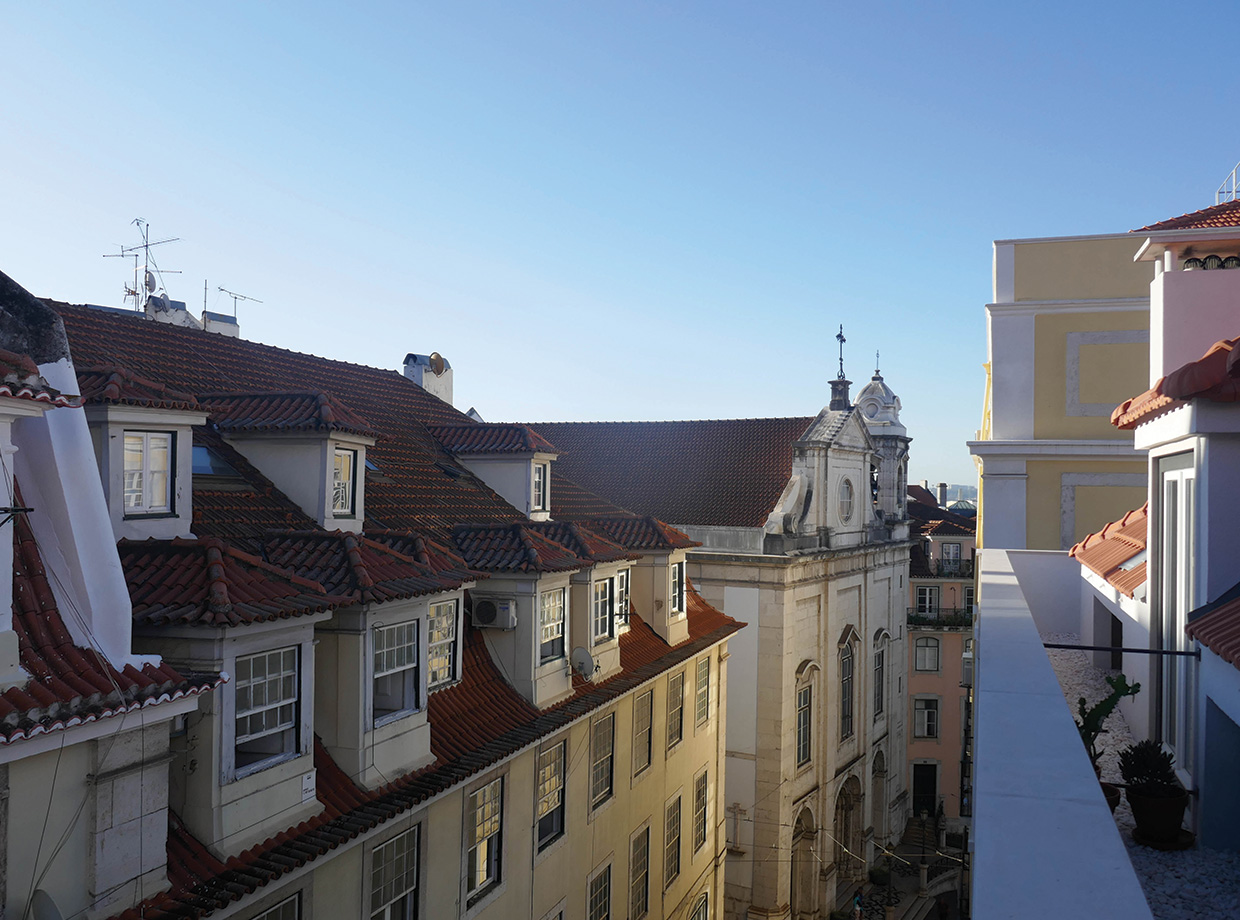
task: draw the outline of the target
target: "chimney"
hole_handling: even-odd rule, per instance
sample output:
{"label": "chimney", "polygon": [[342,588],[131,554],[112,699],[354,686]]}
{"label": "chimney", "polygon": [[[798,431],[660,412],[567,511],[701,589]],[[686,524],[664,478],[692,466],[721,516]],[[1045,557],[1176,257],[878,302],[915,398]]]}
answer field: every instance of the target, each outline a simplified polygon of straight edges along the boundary
{"label": "chimney", "polygon": [[937,499],[939,506],[945,508],[947,503],[947,484],[941,481],[937,486]]}
{"label": "chimney", "polygon": [[453,374],[451,364],[437,352],[433,352],[429,355],[407,354],[404,361],[404,375],[429,393],[451,405],[453,401]]}
{"label": "chimney", "polygon": [[841,411],[849,409],[851,405],[849,389],[852,382],[842,377],[830,380],[831,392],[831,399],[828,408],[832,411]]}
{"label": "chimney", "polygon": [[235,338],[239,338],[239,325],[235,316],[203,310],[202,316],[202,326],[205,331],[224,335]]}

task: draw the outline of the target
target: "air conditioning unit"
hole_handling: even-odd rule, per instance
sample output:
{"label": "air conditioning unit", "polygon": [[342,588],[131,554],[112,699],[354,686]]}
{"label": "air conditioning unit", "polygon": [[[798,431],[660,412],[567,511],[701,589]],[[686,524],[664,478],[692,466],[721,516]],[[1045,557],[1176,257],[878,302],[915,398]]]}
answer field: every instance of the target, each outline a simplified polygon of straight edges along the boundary
{"label": "air conditioning unit", "polygon": [[962,675],[961,686],[969,688],[973,687],[974,661],[974,657],[972,652],[964,652],[962,655]]}
{"label": "air conditioning unit", "polygon": [[516,601],[510,598],[480,597],[475,597],[473,604],[472,622],[475,627],[503,629],[508,630],[515,629],[517,608]]}

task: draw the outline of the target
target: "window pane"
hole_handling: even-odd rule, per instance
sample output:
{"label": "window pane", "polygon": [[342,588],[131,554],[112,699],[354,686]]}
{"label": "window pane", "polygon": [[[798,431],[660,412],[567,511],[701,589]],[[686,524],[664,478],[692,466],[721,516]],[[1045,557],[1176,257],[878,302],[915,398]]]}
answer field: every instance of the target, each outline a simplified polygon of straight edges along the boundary
{"label": "window pane", "polygon": [[668,805],[665,815],[665,861],[664,886],[668,887],[678,876],[680,872],[680,839],[681,801],[679,795]]}
{"label": "window pane", "polygon": [[634,707],[634,773],[638,773],[650,765],[652,750],[651,740],[653,697],[652,691],[646,691],[637,698]]}
{"label": "window pane", "polygon": [[708,774],[704,772],[694,780],[693,849],[695,853],[706,843],[707,835],[707,819],[709,788]]}
{"label": "window pane", "polygon": [[[374,849],[372,860],[371,887],[371,912],[379,911],[416,892],[418,880],[418,827],[414,827],[390,841]],[[398,920],[398,915],[379,913],[380,917],[392,916],[393,920]]]}
{"label": "window pane", "polygon": [[648,912],[649,900],[649,840],[650,832],[647,826],[633,840],[631,846],[630,873],[630,920],[638,920]]}
{"label": "window pane", "polygon": [[588,900],[588,920],[610,920],[610,865],[604,869],[590,882]]}
{"label": "window pane", "polygon": [[591,791],[592,805],[596,806],[611,797],[613,786],[613,764],[614,716],[610,714],[597,720],[592,727],[592,754]]}
{"label": "window pane", "polygon": [[564,607],[564,589],[551,590],[540,595],[539,623],[540,631],[540,660],[544,662],[563,657],[565,648],[564,633],[565,612]]}
{"label": "window pane", "polygon": [[695,687],[695,724],[699,725],[705,722],[709,718],[710,682],[710,657],[700,659],[697,663],[697,669]]}
{"label": "window pane", "polygon": [[454,601],[432,605],[428,621],[428,685],[433,686],[452,680],[455,676],[457,621],[457,603]]}
{"label": "window pane", "polygon": [[683,739],[683,694],[684,672],[669,677],[668,690],[667,745],[669,749]]}

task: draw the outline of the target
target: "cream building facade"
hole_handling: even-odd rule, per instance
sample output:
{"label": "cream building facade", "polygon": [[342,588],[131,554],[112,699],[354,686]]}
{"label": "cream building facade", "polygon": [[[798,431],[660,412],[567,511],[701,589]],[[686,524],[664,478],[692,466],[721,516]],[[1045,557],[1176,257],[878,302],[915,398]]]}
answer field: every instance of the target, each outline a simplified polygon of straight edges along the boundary
{"label": "cream building facade", "polygon": [[1142,502],[1144,490],[1144,455],[1133,447],[1131,435],[1108,424],[1113,406],[1145,383],[1150,345],[1150,265],[1132,260],[1138,240],[1131,234],[1102,235],[995,241],[994,245],[993,302],[986,306],[988,350],[987,379],[982,428],[969,446],[980,471],[978,546],[1063,550]]}

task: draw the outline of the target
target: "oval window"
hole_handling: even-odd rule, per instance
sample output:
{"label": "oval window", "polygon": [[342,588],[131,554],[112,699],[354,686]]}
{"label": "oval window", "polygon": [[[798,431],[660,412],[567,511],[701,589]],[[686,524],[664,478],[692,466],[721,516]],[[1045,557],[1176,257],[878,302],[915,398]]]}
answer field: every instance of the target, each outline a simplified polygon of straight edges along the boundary
{"label": "oval window", "polygon": [[853,512],[854,496],[854,491],[853,486],[850,480],[846,478],[841,481],[839,496],[839,512],[841,520],[846,523],[850,521]]}

